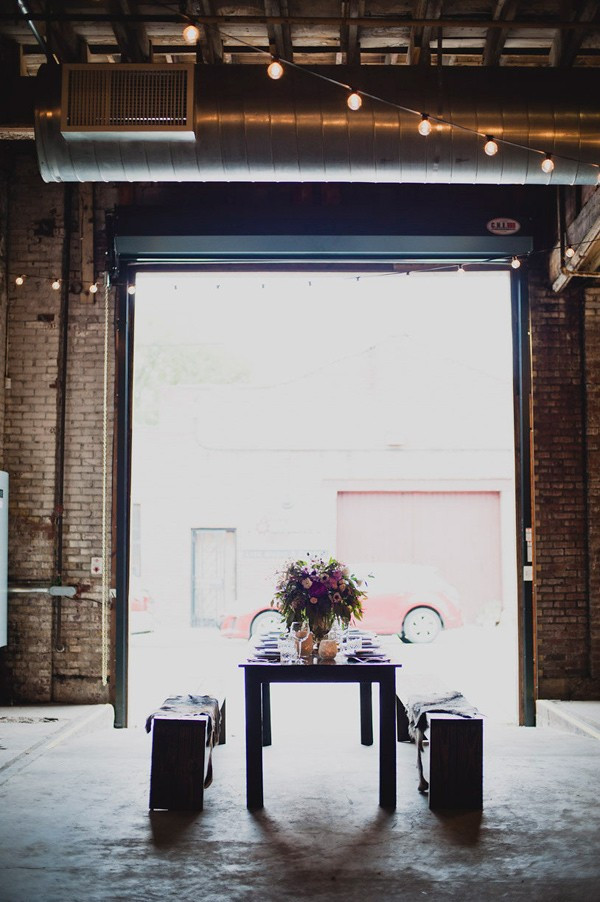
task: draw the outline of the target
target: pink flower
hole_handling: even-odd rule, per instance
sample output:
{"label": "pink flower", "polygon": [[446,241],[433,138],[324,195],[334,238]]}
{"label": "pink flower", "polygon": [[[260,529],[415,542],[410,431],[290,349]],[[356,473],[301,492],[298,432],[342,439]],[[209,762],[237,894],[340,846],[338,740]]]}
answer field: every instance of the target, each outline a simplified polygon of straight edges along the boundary
{"label": "pink flower", "polygon": [[317,604],[318,600],[316,597],[312,596],[309,600],[311,604]]}
{"label": "pink flower", "polygon": [[343,574],[341,570],[336,570],[335,572],[334,570],[333,577],[334,579],[338,580],[342,578]]}
{"label": "pink flower", "polygon": [[342,598],[339,592],[335,592],[333,596],[333,599],[334,603],[338,603],[342,601]]}
{"label": "pink flower", "polygon": [[310,578],[306,577],[306,578],[302,580],[302,584],[303,588],[307,589],[307,590],[311,588],[312,584],[312,580]]}
{"label": "pink flower", "polygon": [[328,582],[330,587],[330,588],[334,588],[334,589],[338,587],[338,584],[337,579],[332,576],[333,577],[330,577]]}

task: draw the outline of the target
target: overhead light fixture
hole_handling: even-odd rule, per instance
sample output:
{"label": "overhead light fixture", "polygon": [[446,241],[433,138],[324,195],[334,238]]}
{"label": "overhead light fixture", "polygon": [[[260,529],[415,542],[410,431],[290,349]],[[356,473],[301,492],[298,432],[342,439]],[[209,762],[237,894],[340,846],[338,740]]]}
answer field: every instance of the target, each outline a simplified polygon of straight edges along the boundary
{"label": "overhead light fixture", "polygon": [[274,80],[280,79],[284,73],[284,68],[280,61],[274,56],[272,60],[267,69],[267,73],[270,78]]}
{"label": "overhead light fixture", "polygon": [[520,259],[516,256],[513,256],[511,262],[511,267],[516,270],[517,269],[521,267],[521,263]]}
{"label": "overhead light fixture", "polygon": [[359,93],[353,90],[347,97],[347,105],[350,110],[357,111],[362,105],[362,99]]}
{"label": "overhead light fixture", "polygon": [[551,154],[547,153],[544,158],[541,164],[541,167],[544,173],[549,174],[553,172],[555,165],[553,160]]}
{"label": "overhead light fixture", "polygon": [[183,32],[183,38],[186,43],[192,45],[197,43],[200,37],[200,31],[197,25],[192,22],[184,27]]}
{"label": "overhead light fixture", "polygon": [[565,257],[569,258],[569,259],[574,257],[575,255],[575,250],[570,244],[565,250]]}
{"label": "overhead light fixture", "polygon": [[23,285],[25,280],[25,276],[24,275],[20,275],[15,278],[15,283],[18,287]]}
{"label": "overhead light fixture", "polygon": [[89,291],[92,295],[93,294],[97,293],[98,289],[98,286],[96,282],[93,282],[89,287]]}
{"label": "overhead light fixture", "polygon": [[419,134],[423,136],[427,136],[431,133],[432,127],[431,123],[427,114],[422,114],[420,121],[418,125],[418,130]]}
{"label": "overhead light fixture", "polygon": [[484,148],[485,153],[489,156],[493,156],[497,154],[499,149],[498,145],[493,136],[489,135],[486,138],[486,142]]}
{"label": "overhead light fixture", "polygon": [[129,284],[127,288],[127,293],[130,295],[134,295],[136,292],[136,288],[135,284]]}
{"label": "overhead light fixture", "polygon": [[51,285],[52,289],[56,291],[60,289],[61,285],[61,283],[60,279],[54,279]]}

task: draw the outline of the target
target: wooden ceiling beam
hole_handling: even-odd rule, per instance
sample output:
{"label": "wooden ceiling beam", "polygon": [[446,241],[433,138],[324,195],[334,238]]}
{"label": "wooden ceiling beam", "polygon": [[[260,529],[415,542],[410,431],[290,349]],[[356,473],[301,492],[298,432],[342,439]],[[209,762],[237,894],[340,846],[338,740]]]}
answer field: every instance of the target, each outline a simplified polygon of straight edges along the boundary
{"label": "wooden ceiling beam", "polygon": [[87,45],[85,40],[77,34],[69,21],[59,22],[54,20],[50,13],[45,19],[45,3],[41,0],[29,0],[28,7],[31,14],[30,18],[40,17],[46,24],[46,31],[45,40],[49,52],[57,57],[60,62],[74,63],[88,61]]}
{"label": "wooden ceiling beam", "polygon": [[571,16],[572,22],[581,23],[582,27],[568,31],[562,28],[557,30],[549,54],[549,66],[554,67],[565,68],[573,65],[586,33],[587,27],[596,20],[598,13],[598,2],[594,0],[585,0],[576,5],[574,10],[572,9],[573,3],[562,3],[566,13]]}
{"label": "wooden ceiling beam", "polygon": [[[268,24],[267,27],[269,45],[274,48],[277,56],[285,60],[293,61],[293,49],[290,26],[286,24]],[[286,17],[288,13],[288,5],[287,0],[264,0],[265,13],[267,17]]]}
{"label": "wooden ceiling beam", "polygon": [[23,49],[20,43],[0,34],[0,70],[3,74],[4,81],[11,77],[17,77],[25,74],[23,67]]}
{"label": "wooden ceiling beam", "polygon": [[[482,60],[484,66],[495,66],[499,65],[503,49],[510,29],[508,28],[488,28]],[[506,22],[514,20],[515,18],[518,6],[518,0],[496,0],[493,16],[495,22],[501,21]]]}
{"label": "wooden ceiling beam", "polygon": [[[412,27],[407,57],[407,65],[431,65],[431,50],[430,46],[434,25]],[[414,11],[414,18],[418,20],[423,19],[433,22],[440,19],[442,8],[442,0],[416,0]]]}
{"label": "wooden ceiling beam", "polygon": [[347,65],[360,65],[360,59],[359,25],[352,21],[358,19],[364,16],[365,8],[365,4],[364,0],[346,0],[342,5],[342,14],[345,20],[340,27],[340,47],[342,52],[345,56],[345,61]]}
{"label": "wooden ceiling beam", "polygon": [[[204,36],[204,45],[208,64],[219,64],[223,63],[223,42],[218,27],[209,24],[205,24],[201,26]],[[200,7],[205,17],[214,16],[215,12],[212,0],[200,0]]]}
{"label": "wooden ceiling beam", "polygon": [[127,19],[123,22],[121,15],[129,17],[139,12],[136,0],[109,0],[109,10],[115,15],[115,19],[111,24],[121,55],[121,62],[138,63],[144,63],[152,61],[152,47],[144,23]]}

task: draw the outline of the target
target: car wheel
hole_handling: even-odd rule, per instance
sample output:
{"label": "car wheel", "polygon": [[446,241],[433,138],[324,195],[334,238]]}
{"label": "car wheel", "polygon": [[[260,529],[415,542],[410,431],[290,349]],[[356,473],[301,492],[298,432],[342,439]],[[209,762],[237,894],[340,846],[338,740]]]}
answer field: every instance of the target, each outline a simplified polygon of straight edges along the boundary
{"label": "car wheel", "polygon": [[269,631],[281,627],[282,621],[281,615],[275,611],[263,611],[255,616],[251,623],[250,630],[250,636],[253,637]]}
{"label": "car wheel", "polygon": [[410,643],[428,643],[433,641],[441,631],[442,627],[442,623],[438,614],[430,608],[426,607],[417,607],[408,612],[403,622],[401,639],[405,642]]}

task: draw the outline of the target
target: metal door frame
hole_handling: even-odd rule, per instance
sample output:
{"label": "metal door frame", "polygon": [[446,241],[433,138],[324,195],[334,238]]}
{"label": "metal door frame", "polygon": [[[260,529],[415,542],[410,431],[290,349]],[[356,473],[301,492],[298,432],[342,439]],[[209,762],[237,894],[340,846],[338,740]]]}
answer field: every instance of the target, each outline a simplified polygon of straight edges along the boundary
{"label": "metal door frame", "polygon": [[[135,287],[136,273],[141,270],[168,271],[180,270],[199,271],[207,268],[174,261],[148,266],[139,261],[122,261],[118,269],[116,312],[116,384],[117,406],[115,529],[116,549],[116,599],[114,623],[114,686],[112,697],[115,708],[115,728],[127,727],[128,637],[128,573],[129,565],[133,367],[134,294],[127,291],[129,286]],[[517,571],[519,658],[519,720],[522,725],[535,726],[535,631],[533,585],[528,569],[531,553],[532,498],[531,448],[532,428],[530,403],[531,381],[530,313],[526,274],[522,269],[509,271],[511,276],[511,301],[513,341],[513,384],[515,419],[516,498],[517,514]],[[469,238],[464,236],[463,241],[463,259],[469,258]],[[265,261],[264,270],[273,268]],[[359,268],[364,272],[369,266],[365,264]]]}

